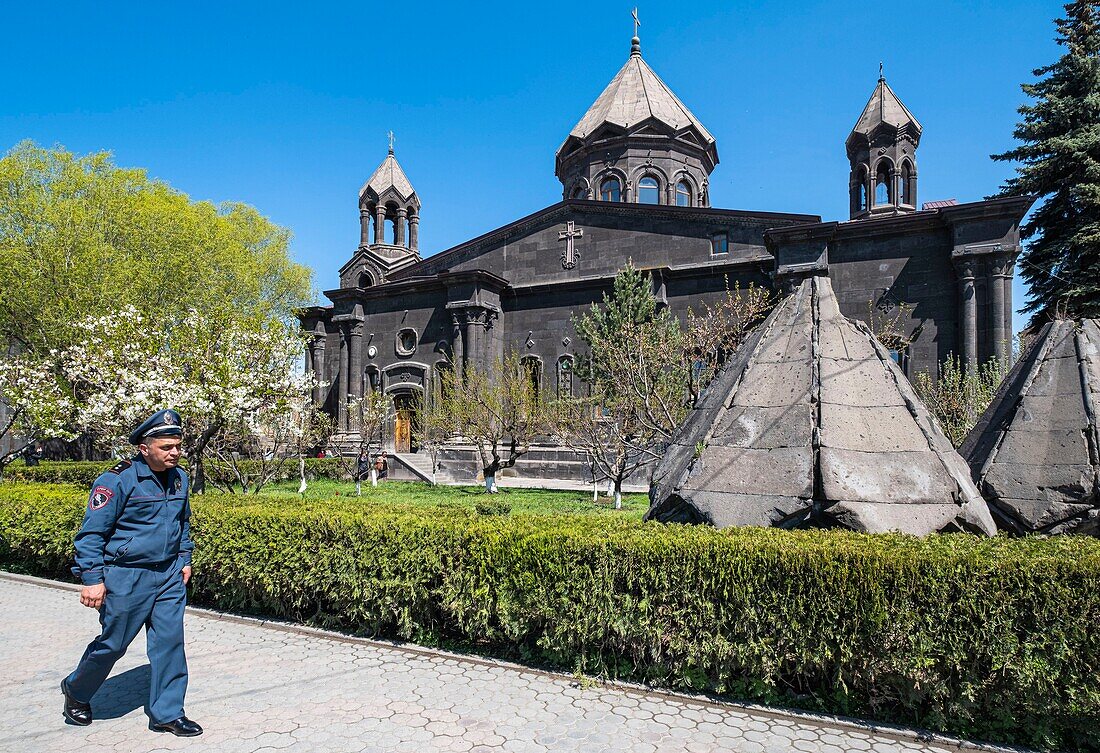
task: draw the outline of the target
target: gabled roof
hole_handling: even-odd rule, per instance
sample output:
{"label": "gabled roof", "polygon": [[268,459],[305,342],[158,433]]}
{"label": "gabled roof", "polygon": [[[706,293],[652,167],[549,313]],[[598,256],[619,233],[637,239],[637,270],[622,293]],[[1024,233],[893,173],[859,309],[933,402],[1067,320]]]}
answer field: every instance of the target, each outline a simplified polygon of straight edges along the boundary
{"label": "gabled roof", "polygon": [[884,124],[898,130],[907,127],[918,139],[922,129],[921,125],[900,100],[886,82],[885,77],[880,77],[877,84],[860,117],[852,130],[852,134],[868,135]]}
{"label": "gabled roof", "polygon": [[648,518],[669,522],[702,522],[716,526],[839,527],[868,532],[898,531],[918,535],[961,529],[994,536],[996,529],[986,504],[974,486],[968,470],[890,356],[866,326],[843,317],[828,277],[811,277],[782,302],[738,350],[707,389],[655,469]]}
{"label": "gabled roof", "polygon": [[392,148],[387,156],[363,186],[360,191],[360,197],[369,189],[373,191],[376,196],[380,196],[391,187],[404,201],[410,199],[415,193],[411,183],[395,158]]}
{"label": "gabled roof", "polygon": [[713,136],[676,96],[642,58],[639,45],[635,43],[627,61],[586,113],[570,132],[570,136],[585,140],[606,123],[625,129],[653,118],[678,132],[693,127],[704,141],[704,146],[715,143]]}
{"label": "gabled roof", "polygon": [[1017,533],[1100,533],[1100,411],[1100,322],[1085,318],[1079,321],[1061,320],[1046,324],[1027,353],[1018,361],[960,449],[1001,524]]}

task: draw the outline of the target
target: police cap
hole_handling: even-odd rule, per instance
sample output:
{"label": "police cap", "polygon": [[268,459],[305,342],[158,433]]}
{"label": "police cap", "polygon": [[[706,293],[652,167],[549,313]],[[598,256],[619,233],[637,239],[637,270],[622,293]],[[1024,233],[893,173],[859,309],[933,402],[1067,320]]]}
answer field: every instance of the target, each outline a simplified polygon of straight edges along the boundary
{"label": "police cap", "polygon": [[138,445],[147,439],[163,437],[177,437],[182,436],[181,420],[178,412],[169,409],[156,412],[136,428],[129,437],[129,442],[133,445]]}

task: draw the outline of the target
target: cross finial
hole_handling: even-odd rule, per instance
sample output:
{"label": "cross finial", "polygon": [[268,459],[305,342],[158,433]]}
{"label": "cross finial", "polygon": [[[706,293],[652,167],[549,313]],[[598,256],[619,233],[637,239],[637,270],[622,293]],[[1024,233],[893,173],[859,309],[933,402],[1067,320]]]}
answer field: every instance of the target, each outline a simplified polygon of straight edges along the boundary
{"label": "cross finial", "polygon": [[880,61],[879,68],[879,78],[880,82],[885,80],[884,73],[884,66],[882,61]]}
{"label": "cross finial", "polygon": [[389,151],[390,155],[394,153],[394,144],[395,138],[394,134],[391,129],[388,133]]}
{"label": "cross finial", "polygon": [[640,40],[638,36],[638,29],[641,24],[638,15],[638,10],[636,6],[632,11],[632,17],[634,25],[634,34],[631,43],[631,56],[640,56]]}

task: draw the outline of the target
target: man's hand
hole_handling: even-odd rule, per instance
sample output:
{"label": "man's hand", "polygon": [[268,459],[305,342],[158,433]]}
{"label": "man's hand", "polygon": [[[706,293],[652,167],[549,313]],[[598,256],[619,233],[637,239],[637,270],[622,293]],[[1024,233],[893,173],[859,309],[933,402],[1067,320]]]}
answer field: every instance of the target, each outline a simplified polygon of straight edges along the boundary
{"label": "man's hand", "polygon": [[81,604],[87,607],[97,609],[102,606],[106,593],[106,588],[103,582],[94,585],[84,586],[81,592],[80,599]]}
{"label": "man's hand", "polygon": [[192,571],[192,567],[189,565],[182,567],[182,573],[184,585],[187,585],[191,577]]}

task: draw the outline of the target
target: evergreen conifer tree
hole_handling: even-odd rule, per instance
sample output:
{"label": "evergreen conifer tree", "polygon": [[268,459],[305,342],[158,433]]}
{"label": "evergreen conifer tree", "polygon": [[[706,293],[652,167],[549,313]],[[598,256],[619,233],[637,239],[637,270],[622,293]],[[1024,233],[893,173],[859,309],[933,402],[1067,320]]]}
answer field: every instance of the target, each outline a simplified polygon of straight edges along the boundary
{"label": "evergreen conifer tree", "polygon": [[1031,312],[1034,325],[1059,312],[1074,317],[1100,317],[1100,2],[1079,1],[1065,5],[1066,17],[1055,21],[1058,31],[1057,42],[1068,50],[1057,62],[1033,71],[1039,81],[1022,85],[1023,92],[1035,101],[1018,109],[1023,118],[1013,133],[1021,145],[992,159],[1020,161],[1016,176],[1006,182],[1000,195],[1037,195],[1043,202],[1020,231],[1028,242],[1020,260],[1020,273],[1031,289],[1025,311]]}

